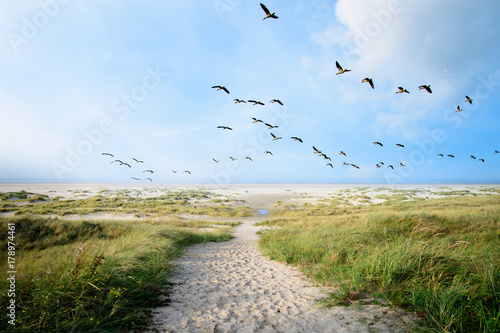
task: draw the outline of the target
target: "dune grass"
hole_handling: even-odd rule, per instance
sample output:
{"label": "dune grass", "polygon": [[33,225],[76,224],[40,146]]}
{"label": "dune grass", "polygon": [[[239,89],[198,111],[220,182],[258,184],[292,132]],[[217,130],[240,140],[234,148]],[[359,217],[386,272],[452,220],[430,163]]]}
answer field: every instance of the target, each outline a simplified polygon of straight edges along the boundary
{"label": "dune grass", "polygon": [[308,204],[290,210],[277,208],[273,213],[274,218],[264,223],[269,226],[262,232],[259,245],[263,252],[271,258],[301,267],[305,273],[322,283],[334,286],[335,290],[328,299],[324,300],[325,304],[347,304],[364,299],[384,299],[393,305],[412,311],[419,320],[419,330],[438,332],[500,332],[500,195],[458,197],[427,200],[405,201],[406,193],[399,193],[382,204],[358,206],[343,205],[337,200],[316,205]]}
{"label": "dune grass", "polygon": [[[214,241],[226,241],[232,238],[230,227],[238,223],[229,223],[222,227],[220,222],[203,222],[203,227],[220,226],[212,231],[201,231],[188,225],[188,221],[172,223],[167,220],[143,221],[66,221],[36,217],[0,218],[0,248],[7,248],[6,234],[8,222],[15,222],[16,266],[17,274],[16,289],[16,325],[14,331],[5,318],[0,323],[0,331],[51,332],[122,332],[141,331],[148,325],[149,309],[162,304],[162,296],[167,295],[168,276],[172,268],[171,260],[181,253],[184,248],[190,244]],[[6,253],[2,250],[0,261],[0,288],[4,291],[8,289],[6,277],[7,267]],[[9,304],[7,293],[2,292],[0,299],[1,304]]]}

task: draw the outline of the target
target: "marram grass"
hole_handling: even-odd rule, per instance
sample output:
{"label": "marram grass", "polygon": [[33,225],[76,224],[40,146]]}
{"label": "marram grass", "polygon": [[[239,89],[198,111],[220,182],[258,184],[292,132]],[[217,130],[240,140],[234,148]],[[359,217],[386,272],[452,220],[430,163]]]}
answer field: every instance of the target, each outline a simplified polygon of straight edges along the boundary
{"label": "marram grass", "polygon": [[[196,243],[212,241],[225,241],[232,238],[229,228],[222,228],[209,232],[198,231],[194,228],[184,228],[160,221],[149,223],[145,221],[63,221],[56,219],[20,217],[0,219],[0,234],[6,235],[8,222],[16,222],[16,269],[18,273],[16,283],[16,320],[15,330],[4,318],[0,323],[0,331],[47,332],[121,332],[142,331],[148,324],[148,309],[161,304],[160,300],[168,283],[167,279],[172,267],[171,260],[177,256],[185,246]],[[2,250],[0,270],[1,304],[8,304],[6,272],[7,255]],[[0,245],[4,249],[7,245],[7,239],[1,238]]]}
{"label": "marram grass", "polygon": [[335,201],[330,204],[307,205],[293,210],[274,211],[272,220],[265,223],[270,226],[261,233],[260,247],[264,253],[273,259],[300,266],[306,273],[320,282],[338,287],[324,303],[328,304],[348,304],[356,300],[370,297],[386,299],[393,305],[412,311],[420,318],[418,330],[440,332],[500,332],[500,196],[484,196],[482,197],[449,198],[407,202],[399,200],[386,204],[351,207],[342,205]]}

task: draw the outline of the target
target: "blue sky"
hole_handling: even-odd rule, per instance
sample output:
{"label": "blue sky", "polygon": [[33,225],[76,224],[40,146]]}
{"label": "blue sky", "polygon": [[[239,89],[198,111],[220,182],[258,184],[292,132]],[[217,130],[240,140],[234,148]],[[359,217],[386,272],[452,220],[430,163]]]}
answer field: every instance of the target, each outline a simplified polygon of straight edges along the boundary
{"label": "blue sky", "polygon": [[[152,178],[154,182],[207,182],[211,183],[262,182],[371,182],[386,183],[500,181],[500,139],[500,24],[500,4],[495,0],[477,2],[455,1],[340,0],[336,1],[265,1],[265,5],[280,18],[263,20],[265,15],[258,1],[238,0],[182,1],[113,1],[43,0],[0,4],[0,157],[0,180],[9,181],[20,179],[50,179],[58,181],[132,181],[131,177]],[[234,98],[260,100],[266,105],[234,104]],[[313,153],[313,145],[330,157],[333,168],[325,165],[330,162]],[[109,152],[133,167],[120,166],[102,152]],[[279,127],[271,130],[261,123],[252,123],[252,116]],[[353,71],[337,75],[336,62]],[[230,94],[210,88],[216,84],[228,87]],[[432,94],[417,89],[422,84],[431,84]],[[360,81],[366,77],[373,78],[375,89]],[[399,85],[409,90],[411,94],[395,94]],[[217,129],[219,125],[230,126],[233,131]],[[283,139],[272,142],[271,132]],[[465,94],[473,99],[472,105],[465,102]],[[303,143],[291,140],[291,136],[301,137]],[[268,103],[276,98],[285,105]],[[384,147],[374,146],[373,141],[383,142]],[[155,170],[154,175],[142,172],[147,169]],[[360,167],[343,166],[343,161]],[[141,165],[132,158],[145,161]]]}

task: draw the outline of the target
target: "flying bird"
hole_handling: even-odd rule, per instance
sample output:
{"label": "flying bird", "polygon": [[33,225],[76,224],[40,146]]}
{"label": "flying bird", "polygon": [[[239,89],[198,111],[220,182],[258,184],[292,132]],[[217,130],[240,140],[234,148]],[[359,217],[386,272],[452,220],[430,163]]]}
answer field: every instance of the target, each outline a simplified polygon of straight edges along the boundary
{"label": "flying bird", "polygon": [[247,159],[251,161],[253,161],[252,158],[247,156],[248,157],[244,157]]}
{"label": "flying bird", "polygon": [[460,112],[464,110],[460,109],[460,107],[458,104],[456,111],[454,112]]}
{"label": "flying bird", "polygon": [[472,99],[468,96],[466,94],[465,98],[466,96],[466,101],[464,102],[470,102],[468,103],[472,104],[472,100],[474,99]]}
{"label": "flying bird", "polygon": [[277,137],[272,133],[270,133],[273,138],[273,141],[278,140],[283,138],[281,137]]}
{"label": "flying bird", "polygon": [[376,168],[380,168],[381,166],[382,165],[376,164]]}
{"label": "flying bird", "polygon": [[114,155],[109,153],[103,153],[100,155],[105,155],[109,156],[114,157]]}
{"label": "flying bird", "polygon": [[135,158],[132,159],[137,163],[144,163],[144,161],[139,160]]}
{"label": "flying bird", "polygon": [[395,168],[391,165],[388,165],[388,168],[394,169]]}
{"label": "flying bird", "polygon": [[191,172],[188,170],[186,170],[182,173],[187,173],[191,175]]}
{"label": "flying bird", "polygon": [[406,166],[404,164],[400,162],[400,166],[402,167]]}
{"label": "flying bird", "polygon": [[369,84],[372,88],[373,90],[374,88],[373,79],[369,78],[364,78],[361,83],[368,82]]}
{"label": "flying bird", "polygon": [[399,93],[406,93],[410,94],[410,92],[406,89],[405,89],[402,87],[398,87],[398,92],[397,90],[396,94]]}
{"label": "flying bird", "polygon": [[271,151],[265,151],[265,154],[268,154],[273,155]]}
{"label": "flying bird", "polygon": [[292,137],[290,138],[296,141],[300,141],[298,142],[303,143],[303,140],[300,138],[296,137]]}
{"label": "flying bird", "polygon": [[484,159],[480,159],[477,161],[485,162],[485,160]]}
{"label": "flying bird", "polygon": [[352,164],[350,165],[354,168],[360,169],[359,166]]}
{"label": "flying bird", "polygon": [[311,147],[314,149],[314,153],[318,154],[322,154],[320,153],[322,152],[313,146]]}
{"label": "flying bird", "polygon": [[339,155],[347,156],[346,155],[343,151],[340,151]]}
{"label": "flying bird", "polygon": [[234,99],[235,103],[235,104],[240,103],[246,103],[246,101],[238,99]]}
{"label": "flying bird", "polygon": [[265,105],[265,104],[259,101],[253,100],[249,100],[247,101],[254,104],[252,105]]}
{"label": "flying bird", "polygon": [[149,170],[145,170],[142,172],[147,172],[151,174],[155,173],[153,172],[155,171],[151,170],[147,169]]}
{"label": "flying bird", "polygon": [[218,86],[218,85],[216,86],[211,87],[213,88],[217,88],[217,91],[222,90],[226,92],[227,94],[231,94],[230,93],[227,88],[223,86]]}
{"label": "flying bird", "polygon": [[145,178],[148,180],[152,182],[153,180],[152,179],[148,177],[149,178]]}
{"label": "flying bird", "polygon": [[140,181],[141,179],[140,178],[132,177],[131,176],[132,179]]}
{"label": "flying bird", "polygon": [[476,157],[472,155],[470,155],[471,157],[471,159],[476,159]]}
{"label": "flying bird", "polygon": [[437,156],[443,157],[443,154],[437,154]]}
{"label": "flying bird", "polygon": [[337,62],[339,61],[336,61],[336,66],[338,70],[338,74],[337,72],[336,75],[342,74],[348,72],[352,70],[344,69],[343,69],[341,65]]}
{"label": "flying bird", "polygon": [[262,122],[264,122],[262,120],[255,118],[251,118],[253,119],[253,123]]}
{"label": "flying bird", "polygon": [[324,157],[324,159],[327,159],[331,161],[331,158],[326,155],[327,154],[321,153],[323,154],[318,155]]}
{"label": "flying bird", "polygon": [[221,160],[217,160],[214,158],[211,159],[216,163],[219,163],[220,161]]}
{"label": "flying bird", "polygon": [[234,158],[230,156],[229,156],[231,160],[231,161],[235,161],[237,159],[235,158]]}
{"label": "flying bird", "polygon": [[333,165],[331,163],[327,163],[326,166],[331,166],[329,167],[333,168]]}
{"label": "flying bird", "polygon": [[343,166],[347,166],[351,164],[344,162],[343,161]]}
{"label": "flying bird", "polygon": [[396,146],[400,147],[404,147],[404,145],[402,144],[396,143]]}
{"label": "flying bird", "polygon": [[175,170],[172,170],[173,173],[177,173],[179,171]]}
{"label": "flying bird", "polygon": [[274,126],[270,124],[266,123],[264,123],[265,125],[269,127],[269,129],[276,128],[280,127],[278,126]]}
{"label": "flying bird", "polygon": [[115,160],[109,163],[112,163],[117,162],[121,164],[119,165],[123,165],[124,163],[124,162],[118,159],[116,160]]}
{"label": "flying bird", "polygon": [[384,165],[384,162],[379,162],[380,165]]}
{"label": "flying bird", "polygon": [[428,93],[432,93],[432,91],[430,87],[430,85],[421,85],[420,87],[419,85],[419,90],[425,89]]}
{"label": "flying bird", "polygon": [[225,126],[217,126],[217,128],[222,128],[220,129],[227,130],[225,129],[230,130],[234,130],[232,128]]}
{"label": "flying bird", "polygon": [[380,142],[373,142],[374,145],[378,145],[382,147],[384,145]]}
{"label": "flying bird", "polygon": [[276,99],[274,99],[269,102],[271,103],[277,103],[281,105],[283,105],[283,104],[280,100]]}
{"label": "flying bird", "polygon": [[454,155],[450,154],[449,154],[446,156],[453,158],[454,158]]}
{"label": "flying bird", "polygon": [[120,165],[124,165],[129,167],[130,169],[131,167],[131,165],[127,163],[123,163]]}
{"label": "flying bird", "polygon": [[271,13],[264,4],[260,3],[260,4],[262,8],[266,14],[266,18],[265,16],[263,20],[264,20],[268,18],[278,19],[278,16],[275,15],[275,13]]}

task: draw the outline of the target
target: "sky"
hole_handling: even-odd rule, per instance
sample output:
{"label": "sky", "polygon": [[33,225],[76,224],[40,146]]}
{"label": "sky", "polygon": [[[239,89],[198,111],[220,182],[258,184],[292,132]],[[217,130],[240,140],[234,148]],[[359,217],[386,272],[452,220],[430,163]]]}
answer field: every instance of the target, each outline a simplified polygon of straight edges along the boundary
{"label": "sky", "polygon": [[[127,1],[40,0],[36,1],[0,2],[0,182],[43,180],[59,182],[87,181],[161,183],[394,183],[500,182],[500,116],[500,3],[496,0],[473,1],[387,0],[268,0],[264,4],[280,18],[267,20],[258,0]],[[234,99],[262,101],[265,105],[234,103]],[[337,75],[336,61],[349,72]],[[328,156],[330,161],[314,153],[313,146]],[[417,87],[430,84],[433,94]],[[373,78],[374,90],[362,79]],[[411,93],[395,94],[400,86]],[[230,94],[211,86],[226,86]],[[472,97],[472,104],[465,101],[465,95]],[[278,98],[284,105],[269,102]],[[270,130],[264,123],[279,126]],[[223,130],[217,126],[228,126],[233,130]],[[283,139],[273,140],[271,133]],[[299,136],[303,142],[290,139]],[[254,123],[252,117],[264,121]]]}

